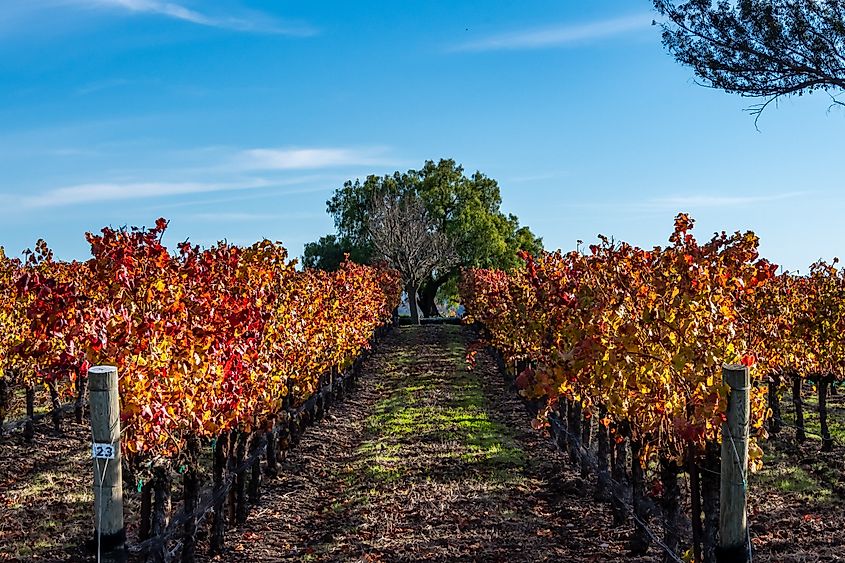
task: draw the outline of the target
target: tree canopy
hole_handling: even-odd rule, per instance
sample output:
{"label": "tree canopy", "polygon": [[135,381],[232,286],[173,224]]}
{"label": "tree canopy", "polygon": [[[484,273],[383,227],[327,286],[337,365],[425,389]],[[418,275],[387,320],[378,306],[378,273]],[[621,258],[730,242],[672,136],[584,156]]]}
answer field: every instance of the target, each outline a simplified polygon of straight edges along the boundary
{"label": "tree canopy", "polygon": [[797,95],[822,90],[830,94],[834,104],[843,104],[834,97],[845,88],[845,0],[737,0],[733,1],[691,0],[680,4],[664,0],[654,0],[655,8],[669,20],[663,26],[663,43],[677,61],[692,68],[704,85],[764,100],[751,109],[758,117],[768,104],[784,96]]}
{"label": "tree canopy", "polygon": [[348,254],[351,260],[357,263],[366,263],[370,261],[371,249],[367,246],[357,246],[344,237],[333,234],[321,236],[318,241],[306,243],[303,255],[303,263],[306,267],[330,271],[336,270]]}
{"label": "tree canopy", "polygon": [[467,175],[462,166],[451,159],[443,159],[438,162],[426,161],[421,169],[394,173],[382,176],[370,175],[363,181],[358,179],[345,182],[327,203],[327,210],[334,220],[336,232],[306,246],[303,262],[306,266],[333,269],[346,251],[353,259],[367,262],[374,258],[374,252],[367,228],[372,202],[386,195],[414,194],[423,202],[430,218],[451,243],[458,258],[454,266],[424,281],[420,289],[420,306],[426,315],[436,314],[435,297],[440,289],[455,287],[461,267],[476,267],[510,269],[519,263],[518,252],[522,250],[535,254],[542,250],[542,241],[525,226],[521,226],[517,217],[501,211],[501,195],[498,182],[480,172]]}

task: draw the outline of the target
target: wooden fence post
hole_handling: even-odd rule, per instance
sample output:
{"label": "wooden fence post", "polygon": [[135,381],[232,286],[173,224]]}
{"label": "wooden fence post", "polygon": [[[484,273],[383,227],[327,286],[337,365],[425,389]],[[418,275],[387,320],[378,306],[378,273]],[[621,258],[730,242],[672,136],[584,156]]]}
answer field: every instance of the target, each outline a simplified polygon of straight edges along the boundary
{"label": "wooden fence post", "polygon": [[750,410],[749,393],[750,379],[748,367],[738,365],[724,365],[723,370],[723,380],[730,388],[727,411],[727,419],[722,428],[720,508],[720,536],[717,560],[721,563],[747,563],[750,559],[750,545],[748,533],[746,508],[749,425]]}
{"label": "wooden fence post", "polygon": [[98,366],[89,369],[90,412],[93,442],[92,447],[92,455],[94,459],[94,505],[95,541],[99,562],[122,562],[126,560],[125,543],[126,539],[124,526],[120,434],[118,383],[117,368],[110,366]]}

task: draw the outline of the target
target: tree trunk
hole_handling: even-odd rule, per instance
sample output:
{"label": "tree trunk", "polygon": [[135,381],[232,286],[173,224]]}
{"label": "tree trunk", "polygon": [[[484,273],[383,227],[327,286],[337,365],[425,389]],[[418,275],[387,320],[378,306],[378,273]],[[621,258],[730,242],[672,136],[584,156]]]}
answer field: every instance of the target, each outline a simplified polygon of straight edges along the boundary
{"label": "tree trunk", "polygon": [[338,372],[335,377],[332,387],[334,396],[333,403],[337,404],[342,402],[345,398],[345,382],[343,374],[340,372]]}
{"label": "tree trunk", "polygon": [[708,442],[705,447],[705,457],[701,475],[702,508],[704,516],[703,537],[703,563],[717,563],[716,553],[718,545],[717,538],[719,524],[721,467],[720,466],[720,445],[716,442]]}
{"label": "tree trunk", "polygon": [[[162,466],[156,466],[153,471],[153,509],[151,531],[153,537],[159,536],[163,534],[167,528],[169,522],[171,507],[171,480],[169,470]],[[162,563],[165,559],[166,546],[163,543],[159,548],[150,553],[149,560],[158,563]]]}
{"label": "tree trunk", "polygon": [[12,396],[11,387],[8,378],[8,372],[4,373],[0,371],[0,436],[3,436],[3,426],[6,414],[10,406]]}
{"label": "tree trunk", "polygon": [[277,433],[278,434],[276,449],[276,459],[278,463],[282,463],[286,457],[286,453],[290,446],[290,427],[289,416],[285,413],[283,416],[283,420]]}
{"label": "tree trunk", "polygon": [[590,473],[590,461],[588,453],[590,450],[591,445],[592,423],[592,417],[585,415],[583,418],[582,424],[581,443],[583,447],[581,454],[580,474],[582,478],[586,479]]}
{"label": "tree trunk", "polygon": [[[616,432],[617,426],[615,423],[611,423],[608,427],[607,431],[608,433],[608,441],[609,445],[608,450],[609,454],[608,458],[609,464],[609,471],[611,475],[616,462],[616,439],[617,435]],[[611,491],[613,490],[611,486]]]}
{"label": "tree trunk", "polygon": [[801,397],[802,385],[802,378],[796,373],[793,377],[793,387],[792,389],[795,414],[796,439],[799,443],[803,443],[806,439],[804,424],[803,407],[803,402]]}
{"label": "tree trunk", "polygon": [[141,494],[140,518],[138,538],[142,542],[149,539],[151,530],[152,500],[152,481],[149,480],[145,483],[141,484],[140,490]]}
{"label": "tree trunk", "polygon": [[779,433],[781,429],[781,420],[780,397],[779,389],[781,380],[780,374],[772,372],[768,390],[768,399],[769,407],[772,411],[772,415],[769,421],[768,430],[771,435],[775,435]]}
{"label": "tree trunk", "polygon": [[311,404],[311,405],[306,411],[307,416],[306,421],[307,426],[313,425],[317,421],[317,417],[319,405],[319,395]]}
{"label": "tree trunk", "polygon": [[267,443],[266,450],[266,473],[268,477],[273,477],[277,476],[278,472],[277,462],[278,458],[276,450],[277,442],[275,424],[274,426],[270,431],[266,432],[266,439]]}
{"label": "tree trunk", "polygon": [[61,433],[62,407],[55,381],[50,381],[47,385],[51,401],[51,417],[53,424],[54,430],[57,434]]}
{"label": "tree trunk", "polygon": [[827,400],[828,390],[833,378],[831,375],[821,377],[817,386],[818,396],[818,405],[820,428],[822,436],[822,446],[821,451],[826,452],[833,451],[833,440],[831,436],[827,418]]}
{"label": "tree trunk", "polygon": [[581,423],[581,405],[579,401],[571,401],[569,410],[570,414],[569,429],[568,435],[569,439],[569,452],[570,462],[574,465],[579,463],[581,454],[580,447]]}
{"label": "tree trunk", "polygon": [[409,305],[411,320],[412,324],[420,324],[420,318],[417,299],[417,287],[412,284],[407,284],[406,289],[407,297]]}
{"label": "tree trunk", "polygon": [[419,304],[421,310],[426,317],[439,317],[441,316],[436,304],[436,297],[439,287],[433,280],[421,287]]}
{"label": "tree trunk", "polygon": [[[680,489],[678,475],[680,469],[675,462],[665,459],[661,459],[661,479],[663,486],[664,543],[673,554],[677,554],[680,537],[679,532],[681,516],[680,499]],[[665,552],[664,557],[664,563],[672,563],[676,559]]]}
{"label": "tree trunk", "polygon": [[193,436],[188,442],[186,449],[188,457],[186,470],[183,475],[184,503],[184,510],[187,516],[184,526],[182,557],[182,563],[194,563],[196,554],[196,517],[194,513],[197,508],[199,497],[199,477],[197,465],[197,459],[199,447],[199,441]]}
{"label": "tree trunk", "polygon": [[336,392],[337,386],[335,385],[337,368],[335,367],[330,368],[328,383],[329,387],[327,395],[327,399],[325,407],[326,411],[330,411],[335,402],[337,396]]}
{"label": "tree trunk", "polygon": [[437,317],[441,316],[436,305],[436,297],[439,290],[449,279],[458,274],[460,270],[456,269],[452,269],[443,273],[439,277],[435,279],[431,277],[426,281],[421,289],[422,293],[421,297],[428,309],[428,314],[433,317]]}
{"label": "tree trunk", "polygon": [[614,525],[619,526],[625,524],[627,517],[627,512],[625,508],[626,488],[627,439],[626,438],[627,430],[622,423],[616,426],[617,431],[614,435],[615,439],[614,456],[612,467],[612,477],[613,481],[612,486],[613,496],[612,501],[613,521]]}
{"label": "tree trunk", "polygon": [[220,434],[215,442],[212,475],[215,499],[213,506],[213,515],[211,528],[210,549],[211,555],[217,555],[222,553],[225,533],[225,497],[223,493],[224,485],[224,471],[227,461],[227,454],[229,450],[229,433]]}
{"label": "tree trunk", "polygon": [[171,505],[171,481],[169,471],[164,467],[160,466],[156,466],[153,471],[153,487],[154,499],[151,531],[153,536],[161,535],[166,530],[169,520]]}
{"label": "tree trunk", "polygon": [[567,452],[568,434],[567,436],[568,427],[567,423],[568,419],[567,401],[559,398],[558,405],[558,416],[560,423],[560,428],[556,437],[556,445],[561,452]]}
{"label": "tree trunk", "polygon": [[74,411],[75,415],[75,419],[78,424],[83,423],[84,405],[87,383],[87,373],[80,369],[78,372],[76,386],[77,394]]}
{"label": "tree trunk", "polygon": [[325,413],[325,374],[319,378],[319,384],[315,403],[314,416],[314,422],[322,420]]}
{"label": "tree trunk", "polygon": [[245,462],[247,442],[249,435],[244,432],[239,432],[236,454],[236,460],[237,472],[235,478],[236,500],[236,523],[241,524],[246,523],[248,512],[248,508],[246,500],[247,492],[246,487],[247,469],[241,466]]}
{"label": "tree trunk", "polygon": [[609,490],[610,483],[609,468],[609,456],[610,450],[609,445],[608,428],[601,422],[606,416],[606,409],[602,406],[599,410],[599,420],[597,423],[597,437],[598,485],[596,491],[596,500],[605,502],[610,499]]}
{"label": "tree trunk", "polygon": [[650,538],[645,528],[648,522],[648,513],[646,509],[644,500],[645,488],[644,473],[640,457],[641,451],[641,445],[638,440],[630,439],[631,457],[632,502],[635,519],[634,531],[629,545],[631,555],[646,555],[651,542]]}
{"label": "tree trunk", "polygon": [[289,424],[289,430],[288,434],[289,438],[289,448],[295,448],[298,444],[300,440],[301,436],[300,417],[295,415],[290,417]]}
{"label": "tree trunk", "polygon": [[236,430],[232,430],[229,434],[227,446],[226,461],[227,472],[232,480],[227,496],[226,507],[228,521],[233,524],[236,523],[237,501],[237,482],[236,471],[238,463],[236,452],[239,440],[240,432]]}
{"label": "tree trunk", "polygon": [[702,516],[701,497],[700,474],[694,447],[688,444],[688,471],[690,478],[691,514],[692,534],[694,561],[698,562],[702,561],[702,541],[703,537]]}
{"label": "tree trunk", "polygon": [[23,435],[26,442],[32,442],[34,435],[34,421],[33,423],[34,412],[35,390],[31,383],[27,383],[25,389],[26,417],[27,419],[24,426]]}
{"label": "tree trunk", "polygon": [[[261,457],[259,454],[251,465],[251,473],[248,491],[249,501],[253,504],[257,504],[260,499],[260,488],[262,476],[261,467]],[[252,436],[250,448],[250,457],[258,453],[261,433],[254,432]]]}

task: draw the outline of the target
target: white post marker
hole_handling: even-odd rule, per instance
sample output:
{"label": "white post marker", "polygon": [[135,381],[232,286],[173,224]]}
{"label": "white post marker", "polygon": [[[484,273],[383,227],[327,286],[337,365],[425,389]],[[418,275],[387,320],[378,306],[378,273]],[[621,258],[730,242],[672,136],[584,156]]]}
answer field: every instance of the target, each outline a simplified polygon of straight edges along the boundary
{"label": "white post marker", "polygon": [[120,443],[120,411],[118,391],[118,377],[117,368],[112,366],[97,366],[89,370],[89,384],[92,437],[92,453],[94,473],[94,517],[97,560],[101,562],[122,562],[126,560],[125,542],[126,537],[124,524],[122,478]]}
{"label": "white post marker", "polygon": [[749,369],[742,365],[724,365],[723,370],[723,380],[730,388],[726,417],[722,430],[721,461],[720,518],[720,544],[717,559],[720,563],[747,563],[750,559],[750,541],[747,525],[747,477],[750,409],[749,391],[750,383]]}

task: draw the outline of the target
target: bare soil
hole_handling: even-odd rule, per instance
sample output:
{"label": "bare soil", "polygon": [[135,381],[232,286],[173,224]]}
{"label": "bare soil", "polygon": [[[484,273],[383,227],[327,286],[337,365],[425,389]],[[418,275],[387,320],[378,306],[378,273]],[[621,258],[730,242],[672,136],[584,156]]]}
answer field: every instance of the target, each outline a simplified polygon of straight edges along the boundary
{"label": "bare soil", "polygon": [[260,505],[244,528],[228,532],[227,543],[231,550],[221,561],[358,561],[381,562],[422,561],[624,561],[627,530],[614,530],[603,524],[610,521],[609,509],[590,500],[591,489],[576,476],[546,437],[530,428],[531,419],[518,395],[506,385],[490,356],[480,354],[474,371],[466,371],[465,354],[470,332],[462,327],[434,325],[404,328],[388,337],[367,363],[358,389],[290,454],[283,471],[284,478],[265,491]]}
{"label": "bare soil", "polygon": [[[390,333],[365,363],[356,389],[321,422],[308,429],[299,446],[289,453],[278,478],[265,481],[260,502],[253,507],[245,526],[227,530],[226,552],[213,561],[254,562],[287,561],[396,561],[570,562],[661,561],[662,553],[654,546],[646,557],[629,558],[626,547],[631,527],[613,528],[609,507],[594,501],[592,479],[583,480],[542,431],[535,431],[522,400],[499,373],[491,355],[479,352],[474,370],[467,370],[464,353],[473,336],[468,328],[444,325],[407,326]],[[60,435],[52,433],[48,419],[38,424],[34,445],[24,444],[20,432],[0,438],[0,561],[43,562],[93,561],[83,547],[91,534],[91,468],[88,424],[76,425],[68,418]],[[797,562],[845,561],[845,461],[841,439],[833,454],[820,454],[815,438],[798,447],[789,428],[766,445],[766,467],[751,478],[749,513],[755,562]],[[134,540],[139,498],[131,483],[126,486],[128,536]],[[839,395],[832,398],[831,419],[835,432],[845,431],[845,404]],[[651,522],[655,533],[662,534],[659,522]],[[808,428],[813,428],[813,414],[808,412]],[[784,419],[792,415],[785,402]]]}

